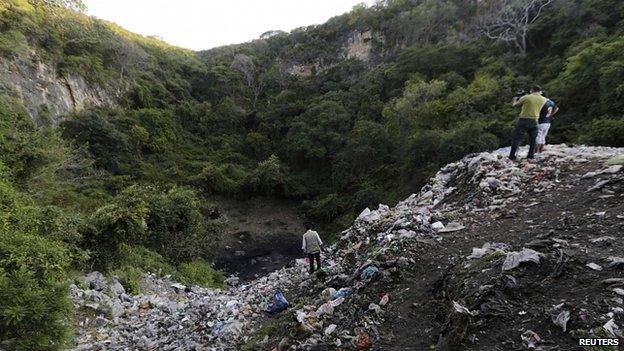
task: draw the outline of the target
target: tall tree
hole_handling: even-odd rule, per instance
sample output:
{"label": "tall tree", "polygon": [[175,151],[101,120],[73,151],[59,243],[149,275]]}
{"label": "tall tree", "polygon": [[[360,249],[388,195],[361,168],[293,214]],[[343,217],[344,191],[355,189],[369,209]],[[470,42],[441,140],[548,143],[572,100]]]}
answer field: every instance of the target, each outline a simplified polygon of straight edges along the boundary
{"label": "tall tree", "polygon": [[514,44],[523,56],[527,51],[527,35],[530,27],[539,17],[543,9],[554,1],[552,0],[489,0],[482,3],[482,13],[479,19],[479,29],[486,37],[498,41]]}
{"label": "tall tree", "polygon": [[254,63],[252,58],[244,54],[236,54],[231,64],[231,68],[235,69],[241,73],[244,79],[245,84],[250,91],[251,95],[250,102],[254,110],[256,108],[257,102],[262,90],[262,85],[258,77],[258,71]]}

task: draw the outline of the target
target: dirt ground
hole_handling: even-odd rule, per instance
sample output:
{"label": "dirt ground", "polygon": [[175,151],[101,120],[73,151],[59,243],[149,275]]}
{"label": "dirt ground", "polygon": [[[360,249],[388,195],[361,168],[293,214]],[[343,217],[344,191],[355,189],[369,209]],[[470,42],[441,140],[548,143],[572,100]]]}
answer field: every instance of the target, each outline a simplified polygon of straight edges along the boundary
{"label": "dirt ground", "polygon": [[223,270],[228,274],[236,274],[244,281],[280,268],[296,258],[301,258],[301,235],[305,231],[303,226],[304,220],[298,213],[296,203],[292,202],[258,198],[246,200],[235,200],[223,198],[211,199],[218,207],[222,215],[226,217],[228,221],[222,244],[215,263],[218,268]]}
{"label": "dirt ground", "polygon": [[[533,192],[531,184],[524,184],[525,190],[518,201],[505,211],[494,216],[490,213],[473,213],[462,219],[467,228],[462,231],[444,234],[443,241],[420,245],[412,256],[417,262],[397,285],[386,287],[392,298],[385,321],[379,328],[380,340],[374,345],[373,350],[425,350],[438,349],[461,350],[525,350],[520,335],[528,329],[540,335],[540,345],[545,350],[585,350],[577,346],[578,338],[590,329],[604,325],[611,307],[618,306],[617,295],[600,282],[608,278],[624,278],[624,269],[616,267],[609,268],[606,258],[610,256],[624,257],[624,182],[613,183],[601,191],[586,191],[596,182],[596,178],[580,179],[584,173],[605,168],[601,162],[583,164],[571,164],[560,170],[559,179],[554,188],[540,193]],[[483,297],[471,306],[471,296],[465,292],[487,284],[499,286],[504,255],[491,257],[466,268],[467,258],[473,247],[479,247],[488,242],[508,243],[514,251],[527,247],[546,254],[540,264],[530,263],[524,264],[509,274],[517,281],[513,288],[497,290],[495,294]],[[491,308],[490,312],[475,317],[463,316],[467,320],[449,319],[451,301],[465,301],[470,309],[483,304],[485,298]],[[551,321],[553,306],[561,304],[572,313],[566,329],[572,333],[565,333]],[[586,266],[590,261],[603,267],[600,272]],[[613,237],[596,243],[589,240],[605,236]]]}

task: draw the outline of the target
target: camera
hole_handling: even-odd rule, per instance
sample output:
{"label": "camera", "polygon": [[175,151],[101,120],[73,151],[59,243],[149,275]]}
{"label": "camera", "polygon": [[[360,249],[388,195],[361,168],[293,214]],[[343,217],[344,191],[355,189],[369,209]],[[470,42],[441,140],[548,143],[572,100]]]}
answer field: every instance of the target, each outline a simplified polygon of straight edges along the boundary
{"label": "camera", "polygon": [[522,89],[518,89],[513,97],[515,98],[519,98],[527,94],[526,90]]}

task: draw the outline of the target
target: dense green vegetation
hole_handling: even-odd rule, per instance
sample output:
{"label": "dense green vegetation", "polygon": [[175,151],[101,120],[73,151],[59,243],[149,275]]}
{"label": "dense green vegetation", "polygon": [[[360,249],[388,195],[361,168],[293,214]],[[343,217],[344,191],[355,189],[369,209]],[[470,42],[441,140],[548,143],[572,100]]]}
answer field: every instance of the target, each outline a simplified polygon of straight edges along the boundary
{"label": "dense green vegetation", "polygon": [[[224,222],[210,217],[212,194],[242,199],[257,196],[300,200],[302,212],[313,220],[336,227],[345,226],[363,207],[393,202],[416,190],[442,165],[470,153],[507,145],[516,114],[508,102],[516,90],[538,81],[561,107],[549,141],[624,146],[624,61],[623,4],[616,0],[561,0],[550,2],[531,25],[522,46],[491,40],[481,28],[496,10],[490,1],[454,0],[386,0],[370,8],[361,6],[320,26],[297,29],[291,33],[271,32],[254,42],[220,48],[198,54],[127,32],[116,25],[84,16],[64,6],[80,10],[80,1],[0,0],[0,60],[32,62],[33,51],[43,63],[56,66],[60,75],[83,75],[92,84],[120,94],[117,107],[93,108],[68,116],[59,128],[35,125],[15,92],[0,87],[0,342],[0,348],[23,350],[59,349],[67,339],[70,312],[66,292],[69,271],[97,269],[117,275],[129,291],[138,291],[138,276],[147,271],[173,275],[182,282],[219,287],[224,277],[210,266]],[[346,59],[344,46],[353,31],[372,31],[370,60]],[[287,73],[294,64],[309,67],[310,75],[298,76]]]}

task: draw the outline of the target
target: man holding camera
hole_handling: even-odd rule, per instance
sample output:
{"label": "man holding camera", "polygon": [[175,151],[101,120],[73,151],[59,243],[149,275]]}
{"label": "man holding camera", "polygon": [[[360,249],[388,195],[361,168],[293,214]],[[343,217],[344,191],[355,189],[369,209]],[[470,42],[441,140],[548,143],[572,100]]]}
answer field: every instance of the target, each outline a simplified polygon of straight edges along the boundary
{"label": "man holding camera", "polygon": [[516,125],[513,135],[513,140],[511,149],[509,159],[516,160],[516,155],[521,139],[522,135],[524,132],[528,133],[530,140],[529,145],[530,145],[527,159],[533,159],[536,149],[536,139],[538,131],[538,121],[541,111],[548,99],[542,96],[542,88],[537,85],[532,86],[530,94],[520,96],[515,96],[512,103],[514,107],[520,105],[521,107],[520,117]]}

